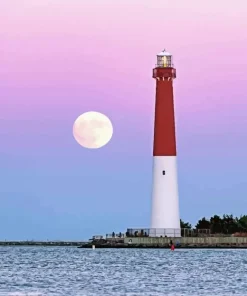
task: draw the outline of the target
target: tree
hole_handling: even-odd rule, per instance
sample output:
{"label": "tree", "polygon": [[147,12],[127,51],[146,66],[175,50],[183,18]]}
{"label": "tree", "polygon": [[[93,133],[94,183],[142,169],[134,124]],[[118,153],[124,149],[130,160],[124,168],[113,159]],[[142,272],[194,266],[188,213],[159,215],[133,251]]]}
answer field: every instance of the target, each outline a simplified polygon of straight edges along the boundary
{"label": "tree", "polygon": [[208,220],[204,217],[200,220],[199,220],[195,227],[197,229],[210,229],[210,221]]}
{"label": "tree", "polygon": [[241,226],[246,229],[247,229],[247,215],[242,215],[244,216],[241,215],[238,221]]}
{"label": "tree", "polygon": [[241,215],[240,218],[235,218],[236,223],[238,227],[238,230],[236,231],[243,232],[247,232],[247,215]]}
{"label": "tree", "polygon": [[232,214],[230,215],[225,215],[224,213],[222,220],[222,233],[227,234],[232,234],[239,231],[239,228],[236,220],[235,217],[234,219]]}
{"label": "tree", "polygon": [[180,226],[182,229],[186,228],[187,229],[191,229],[192,227],[190,223],[186,222],[186,223],[180,219]]}
{"label": "tree", "polygon": [[[239,220],[238,218],[234,218],[232,214],[228,215],[229,214],[224,214],[221,219],[220,215],[216,215],[212,216],[209,220],[205,218],[205,217],[198,221],[197,226],[196,224],[196,229],[210,229],[212,234],[229,234],[227,235],[233,234],[240,231],[244,232],[243,228],[247,230],[247,216],[242,216]],[[246,226],[246,228],[243,227]]]}
{"label": "tree", "polygon": [[210,224],[211,232],[214,233],[223,233],[223,222],[220,216],[216,215],[214,215],[214,216],[210,218]]}

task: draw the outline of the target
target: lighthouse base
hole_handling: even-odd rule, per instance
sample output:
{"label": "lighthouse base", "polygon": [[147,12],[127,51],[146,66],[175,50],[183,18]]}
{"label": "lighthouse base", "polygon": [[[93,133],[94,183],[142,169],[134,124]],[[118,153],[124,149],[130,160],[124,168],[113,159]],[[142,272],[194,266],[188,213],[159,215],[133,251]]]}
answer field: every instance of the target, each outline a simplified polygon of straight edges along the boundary
{"label": "lighthouse base", "polygon": [[176,238],[181,236],[180,224],[179,205],[178,196],[177,173],[177,165],[176,156],[154,156],[153,163],[153,183],[152,202],[152,206],[151,229],[156,229],[155,233],[158,234],[154,236],[159,236],[157,229],[163,229],[162,233],[166,229],[168,233],[172,232]]}

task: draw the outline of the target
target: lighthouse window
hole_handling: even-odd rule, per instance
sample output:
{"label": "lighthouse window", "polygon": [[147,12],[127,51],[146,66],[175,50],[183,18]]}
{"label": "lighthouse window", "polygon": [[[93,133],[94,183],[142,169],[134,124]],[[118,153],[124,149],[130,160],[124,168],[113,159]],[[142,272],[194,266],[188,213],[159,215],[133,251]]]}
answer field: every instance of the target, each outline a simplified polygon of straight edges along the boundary
{"label": "lighthouse window", "polygon": [[162,174],[165,175],[165,171],[163,170]]}

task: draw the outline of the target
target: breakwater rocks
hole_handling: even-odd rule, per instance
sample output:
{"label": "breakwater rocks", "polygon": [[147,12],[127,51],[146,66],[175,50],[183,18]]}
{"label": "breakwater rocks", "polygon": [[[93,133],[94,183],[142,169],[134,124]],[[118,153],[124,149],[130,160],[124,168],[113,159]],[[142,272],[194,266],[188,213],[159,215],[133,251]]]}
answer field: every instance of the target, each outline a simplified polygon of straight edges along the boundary
{"label": "breakwater rocks", "polygon": [[82,242],[60,241],[0,241],[0,246],[81,246],[86,243],[81,241]]}
{"label": "breakwater rocks", "polygon": [[[170,249],[170,245],[154,244],[150,245],[140,244],[131,244],[119,243],[115,244],[110,243],[100,244],[96,243],[90,243],[77,247],[80,248],[92,248],[93,244],[96,248],[145,248],[149,249],[158,248],[165,248]],[[179,245],[175,246],[175,248],[186,249],[191,249],[202,248],[206,249],[215,248],[227,249],[232,248],[238,248],[247,249],[247,244],[211,244],[213,245],[205,244],[185,244],[183,245]]]}
{"label": "breakwater rocks", "polygon": [[235,237],[193,237],[171,238],[165,238],[137,237],[132,238],[128,238],[113,240],[115,239],[99,240],[95,240],[88,243],[83,244],[80,248],[91,248],[95,245],[95,248],[170,248],[171,239],[176,248],[209,248],[247,248],[247,238]]}

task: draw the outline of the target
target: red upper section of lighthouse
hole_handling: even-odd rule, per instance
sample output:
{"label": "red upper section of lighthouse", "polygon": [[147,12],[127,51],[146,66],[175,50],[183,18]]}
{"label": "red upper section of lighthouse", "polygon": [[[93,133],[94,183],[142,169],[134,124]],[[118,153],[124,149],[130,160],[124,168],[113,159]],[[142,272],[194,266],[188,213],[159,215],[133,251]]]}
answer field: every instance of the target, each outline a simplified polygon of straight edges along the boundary
{"label": "red upper section of lighthouse", "polygon": [[[173,80],[176,76],[176,70],[170,65],[172,64],[162,66],[161,61],[154,70],[153,68],[153,76],[156,80],[156,92],[155,115],[154,135],[154,139],[153,156],[176,156],[176,148],[175,125],[174,107],[173,90]],[[158,63],[160,57],[158,54]]]}

